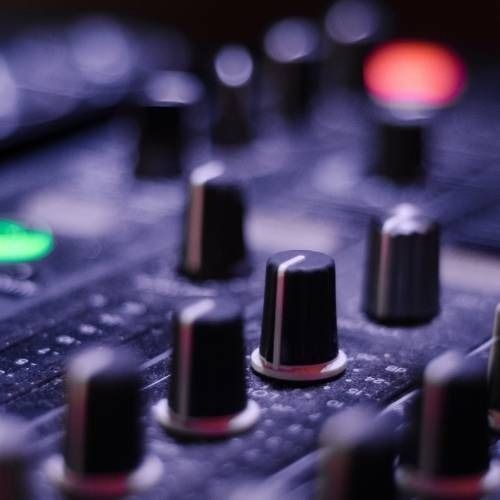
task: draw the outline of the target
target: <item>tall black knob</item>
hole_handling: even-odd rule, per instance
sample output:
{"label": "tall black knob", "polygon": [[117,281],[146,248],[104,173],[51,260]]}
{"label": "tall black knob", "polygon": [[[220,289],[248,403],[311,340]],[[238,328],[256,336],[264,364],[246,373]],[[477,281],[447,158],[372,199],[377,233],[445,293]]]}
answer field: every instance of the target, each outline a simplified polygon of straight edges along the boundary
{"label": "tall black knob", "polygon": [[334,3],[327,13],[325,20],[326,50],[325,70],[323,76],[323,84],[327,87],[335,86],[355,88],[361,88],[363,83],[363,63],[366,56],[375,43],[381,39],[386,29],[385,17],[377,2],[366,0],[341,0]]}
{"label": "tall black knob", "polygon": [[226,172],[224,165],[220,162],[212,161],[194,170],[190,175],[188,198],[185,217],[181,271],[192,278],[203,279],[223,279],[242,274],[248,270],[244,232],[245,204],[240,184]]}
{"label": "tall black knob", "polygon": [[367,315],[378,322],[400,324],[426,322],[438,314],[440,306],[439,265],[439,227],[437,223],[426,216],[413,205],[403,204],[396,207],[385,219],[373,218],[369,228],[365,272],[363,308]]}
{"label": "tall black knob", "polygon": [[238,45],[227,45],[218,51],[214,59],[215,86],[214,91],[212,134],[213,141],[217,144],[226,145],[234,145],[246,143],[251,140],[254,134],[255,119],[254,115],[255,111],[254,66],[251,54],[245,47]]}
{"label": "tall black knob", "polygon": [[0,416],[0,498],[3,500],[23,500],[29,498],[28,491],[27,478],[28,458],[27,449],[29,445],[29,438],[26,425],[18,419],[10,416]]}
{"label": "tall black knob", "polygon": [[425,370],[420,419],[416,463],[413,467],[403,463],[398,472],[398,480],[405,489],[419,494],[419,498],[480,498],[491,483],[483,480],[489,469],[489,441],[487,415],[488,402],[486,380],[486,366],[482,359],[468,358],[459,352],[449,351],[430,362]]}
{"label": "tall black knob", "polygon": [[168,398],[160,401],[154,409],[157,420],[171,432],[197,437],[221,437],[244,431],[255,423],[260,412],[257,403],[248,400],[246,392],[242,310],[240,306],[228,298],[194,300],[180,307],[174,314],[173,327],[173,351],[171,365],[171,374]]}
{"label": "tall black knob", "polygon": [[489,401],[489,419],[490,427],[495,431],[500,432],[500,304],[498,304],[495,310],[495,315],[493,327],[492,342],[490,351],[488,371]]}
{"label": "tall black knob", "polygon": [[66,429],[63,460],[54,459],[48,464],[50,476],[65,489],[73,493],[92,495],[114,494],[119,495],[142,488],[158,477],[162,467],[155,458],[143,459],[143,444],[140,395],[141,381],[136,357],[124,350],[103,347],[88,349],[75,356],[68,365],[66,377],[67,404]]}
{"label": "tall black knob", "polygon": [[377,416],[374,412],[364,408],[357,407],[345,411],[330,418],[322,428],[320,436],[321,458],[319,474],[319,500],[364,500],[372,497],[375,491],[377,497],[389,500],[396,499],[396,490],[393,471],[395,461],[396,441],[394,437],[394,419],[387,416]]}
{"label": "tall black knob", "polygon": [[423,179],[426,172],[425,166],[426,160],[426,141],[429,125],[429,117],[408,113],[400,114],[379,111],[377,118],[376,128],[377,132],[373,168],[375,173],[401,184],[410,183]]}
{"label": "tall black knob", "polygon": [[262,375],[279,379],[296,381],[319,380],[333,377],[343,372],[346,365],[346,355],[338,348],[337,333],[335,276],[335,265],[333,259],[326,255],[317,252],[296,250],[277,253],[267,261],[264,305],[260,346],[252,354],[251,360],[253,369]]}
{"label": "tall black knob", "polygon": [[320,39],[318,28],[313,22],[299,18],[290,18],[279,22],[270,28],[264,38],[264,50],[266,57],[264,65],[264,108],[277,112],[286,119],[293,120],[301,118],[308,112],[311,101],[316,92],[318,75]]}
{"label": "tall black knob", "polygon": [[189,73],[170,71],[164,71],[153,74],[145,83],[142,91],[137,98],[140,132],[138,157],[136,165],[136,175],[140,177],[155,177],[176,176],[181,174],[186,162],[186,156],[193,137],[200,135],[203,130],[204,90],[199,80]]}

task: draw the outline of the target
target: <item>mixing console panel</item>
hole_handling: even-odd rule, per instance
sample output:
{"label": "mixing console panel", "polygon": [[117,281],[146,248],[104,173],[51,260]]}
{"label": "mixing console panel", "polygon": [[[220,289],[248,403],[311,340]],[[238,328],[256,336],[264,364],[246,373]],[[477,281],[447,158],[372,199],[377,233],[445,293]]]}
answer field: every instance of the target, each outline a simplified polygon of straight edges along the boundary
{"label": "mixing console panel", "polygon": [[[134,28],[108,18],[86,18],[68,25],[21,32],[0,49],[0,147],[17,151],[3,157],[0,176],[0,406],[0,500],[75,498],[214,499],[234,500],[412,498],[455,499],[500,498],[499,448],[494,431],[500,428],[500,360],[492,334],[500,335],[500,271],[500,143],[500,70],[473,65],[466,76],[465,64],[451,49],[429,42],[391,40],[382,12],[359,0],[339,0],[321,23],[289,18],[269,28],[258,55],[239,45],[222,46],[200,70],[183,38],[173,33]],[[87,124],[56,140],[54,134]]]}

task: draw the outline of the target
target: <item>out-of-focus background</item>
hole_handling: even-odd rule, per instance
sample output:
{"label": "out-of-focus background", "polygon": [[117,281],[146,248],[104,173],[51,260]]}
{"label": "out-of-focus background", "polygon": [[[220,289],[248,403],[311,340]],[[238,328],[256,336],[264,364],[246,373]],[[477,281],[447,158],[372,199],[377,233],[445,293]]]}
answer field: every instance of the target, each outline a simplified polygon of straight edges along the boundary
{"label": "out-of-focus background", "polygon": [[[152,0],[147,1],[127,0],[74,0],[70,2],[63,0],[18,0],[3,3],[2,17],[4,22],[13,18],[20,20],[69,15],[78,13],[101,11],[174,25],[198,41],[215,42],[230,40],[240,40],[249,43],[256,42],[258,37],[269,23],[283,16],[296,15],[318,16],[323,13],[331,2],[324,0],[273,0],[268,2],[224,0],[209,1],[189,0],[164,2]],[[397,32],[409,36],[425,36],[441,39],[489,53],[500,52],[500,2],[495,0],[464,1],[460,0],[385,0],[387,5],[397,21]]]}

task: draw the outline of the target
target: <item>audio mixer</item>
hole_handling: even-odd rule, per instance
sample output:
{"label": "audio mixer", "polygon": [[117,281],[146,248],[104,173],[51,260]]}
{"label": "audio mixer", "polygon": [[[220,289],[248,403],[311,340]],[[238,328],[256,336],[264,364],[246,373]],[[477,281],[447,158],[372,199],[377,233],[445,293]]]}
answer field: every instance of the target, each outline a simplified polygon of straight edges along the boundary
{"label": "audio mixer", "polygon": [[500,69],[493,64],[470,64],[452,48],[434,41],[394,38],[385,13],[370,1],[338,0],[321,19],[286,18],[268,27],[257,49],[231,43],[218,47],[201,63],[196,48],[179,33],[98,16],[20,29],[0,45],[0,438],[0,500],[79,498],[278,500],[399,498],[453,499],[500,498],[500,447],[495,437],[500,428],[500,359],[496,339],[500,337],[500,142]]}

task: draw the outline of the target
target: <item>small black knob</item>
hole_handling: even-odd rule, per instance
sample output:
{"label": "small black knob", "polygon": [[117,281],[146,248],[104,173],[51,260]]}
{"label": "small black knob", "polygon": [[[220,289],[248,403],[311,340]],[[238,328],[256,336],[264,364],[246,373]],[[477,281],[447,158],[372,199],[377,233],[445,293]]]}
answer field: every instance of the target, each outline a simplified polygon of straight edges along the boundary
{"label": "small black knob", "polygon": [[423,179],[425,175],[426,154],[425,149],[429,121],[428,117],[405,113],[399,115],[392,113],[380,111],[377,118],[376,128],[377,132],[375,151],[375,158],[373,166],[374,173],[401,184],[411,183]]}
{"label": "small black knob", "polygon": [[267,262],[262,330],[260,347],[252,353],[252,366],[258,373],[273,378],[296,381],[319,380],[333,377],[344,371],[346,363],[346,355],[338,349],[337,332],[335,274],[335,265],[333,259],[326,255],[317,252],[296,250],[278,253],[272,256]]}
{"label": "small black knob", "polygon": [[320,42],[319,30],[313,22],[300,18],[290,18],[279,22],[270,28],[264,38],[264,50],[266,57],[264,65],[264,77],[265,81],[264,94],[264,108],[273,111],[277,111],[284,119],[293,120],[303,118],[309,110],[312,99],[315,96],[318,82]]}
{"label": "small black knob", "polygon": [[221,162],[212,161],[192,171],[189,181],[189,188],[185,219],[181,271],[188,276],[197,279],[224,279],[243,274],[248,271],[244,233],[245,203],[240,184],[226,172],[225,166]]}
{"label": "small black knob", "polygon": [[403,462],[398,472],[398,480],[403,488],[418,494],[420,498],[482,498],[487,485],[483,478],[489,469],[489,432],[487,418],[488,403],[486,377],[486,367],[484,361],[478,358],[468,357],[459,352],[449,351],[431,361],[426,367],[418,428],[416,463],[412,468]]}
{"label": "small black knob", "polygon": [[372,497],[375,491],[377,497],[389,500],[396,499],[396,489],[394,477],[394,463],[396,455],[396,441],[394,436],[395,420],[388,415],[377,416],[375,412],[364,408],[357,407],[345,411],[330,418],[322,428],[320,436],[321,458],[319,474],[319,500],[364,500]]}
{"label": "small black knob", "polygon": [[214,93],[212,136],[214,143],[224,145],[236,145],[249,142],[254,135],[255,118],[254,114],[255,110],[254,67],[252,56],[246,48],[240,45],[227,45],[218,51],[214,59],[215,86]]}
{"label": "small black knob", "polygon": [[337,86],[358,89],[362,88],[363,82],[363,63],[366,56],[376,42],[380,40],[386,30],[386,21],[385,16],[376,2],[364,0],[342,0],[334,3],[327,13],[325,19],[326,53],[325,67],[323,77],[323,83],[326,87]]}
{"label": "small black knob", "polygon": [[68,407],[66,419],[66,430],[63,461],[58,461],[58,456],[48,463],[50,476],[64,489],[73,493],[98,496],[105,493],[121,495],[149,485],[151,480],[156,479],[161,471],[158,460],[153,458],[143,459],[143,435],[141,421],[141,378],[136,357],[126,350],[101,347],[86,350],[78,354],[69,362],[66,377],[66,398]]}
{"label": "small black knob", "polygon": [[213,299],[207,298],[186,303],[175,311],[173,322],[173,351],[170,371],[171,375],[168,398],[160,401],[154,409],[158,421],[169,431],[189,436],[208,437],[221,437],[244,431],[255,423],[259,414],[259,409],[256,403],[247,399],[246,391],[242,309],[237,303],[228,298]]}
{"label": "small black knob", "polygon": [[164,177],[177,176],[181,174],[186,164],[188,151],[194,137],[199,136],[203,132],[204,90],[202,85],[196,77],[188,73],[171,71],[156,72],[147,79],[137,99],[138,113],[140,132],[138,156],[136,167],[136,175],[140,177]]}
{"label": "small black knob", "polygon": [[489,401],[489,419],[490,427],[497,432],[500,432],[500,304],[498,304],[495,310],[495,315],[493,327],[492,342],[490,351],[488,371]]}
{"label": "small black knob", "polygon": [[13,417],[4,415],[0,417],[0,498],[3,500],[23,500],[29,498],[27,483],[27,477],[28,459],[27,448],[29,445],[29,438],[26,425],[18,419]]}
{"label": "small black knob", "polygon": [[411,204],[398,205],[386,218],[373,218],[370,225],[367,244],[364,289],[363,308],[366,314],[376,321],[383,323],[408,324],[428,321],[439,313],[440,305],[439,266],[439,244],[440,236],[439,225]]}

